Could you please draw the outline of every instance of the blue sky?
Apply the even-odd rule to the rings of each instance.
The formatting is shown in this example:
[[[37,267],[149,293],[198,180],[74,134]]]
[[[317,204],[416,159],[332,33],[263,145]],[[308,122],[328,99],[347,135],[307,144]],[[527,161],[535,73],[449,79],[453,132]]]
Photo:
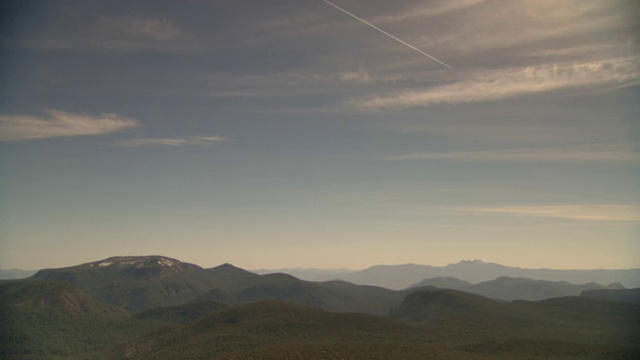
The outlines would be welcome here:
[[[416,263],[438,265],[475,258],[523,267],[584,268],[640,268],[639,130],[640,98],[639,6],[633,1],[508,1],[484,0],[386,2],[357,0],[335,0],[335,4],[453,67],[449,69],[321,1],[13,1],[2,2],[0,118],[0,268],[35,268],[64,266],[120,255],[161,254],[210,267],[227,261],[246,268],[318,267],[359,269],[376,264]]]

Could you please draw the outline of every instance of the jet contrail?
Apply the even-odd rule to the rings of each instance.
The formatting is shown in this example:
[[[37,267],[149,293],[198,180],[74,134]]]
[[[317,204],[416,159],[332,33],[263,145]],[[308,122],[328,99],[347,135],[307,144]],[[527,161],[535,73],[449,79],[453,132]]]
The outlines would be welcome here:
[[[376,30],[401,43],[420,53],[437,62],[451,69],[455,69],[453,67],[445,63],[430,55],[408,43],[381,29],[361,18],[349,12],[330,2],[326,0],[323,0],[325,3],[358,20]]]

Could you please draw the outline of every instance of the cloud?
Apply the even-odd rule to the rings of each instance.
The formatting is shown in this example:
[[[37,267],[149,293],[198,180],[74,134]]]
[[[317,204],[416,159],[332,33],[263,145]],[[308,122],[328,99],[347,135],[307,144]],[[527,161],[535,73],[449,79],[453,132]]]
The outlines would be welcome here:
[[[111,133],[127,129],[135,128],[139,126],[139,122],[135,119],[125,118],[115,114],[104,113],[97,116],[70,113],[54,110],[47,110],[48,118],[44,118],[22,115],[0,115],[0,141],[16,141],[48,138],[78,136],[99,135]]]
[[[510,55],[521,55],[537,51],[539,46],[565,48],[567,44],[571,46],[588,44],[602,46],[625,43],[629,35],[628,28],[633,25],[633,21],[621,2],[588,2],[576,0],[561,0],[559,1],[514,1],[506,3],[488,2],[479,8],[478,12],[471,17],[467,17],[464,22],[456,22],[458,26],[449,28],[445,38],[441,36],[446,34],[426,34],[416,43],[424,46],[443,45],[467,55],[474,53],[501,48],[508,48],[512,50]],[[597,38],[593,33],[598,33]],[[575,60],[581,59],[575,56]]]
[[[206,146],[213,145],[217,143],[230,140],[220,136],[191,136],[193,137],[177,138],[152,138],[130,139],[122,140],[113,144],[114,146],[125,147],[141,147],[164,146]]]
[[[412,19],[435,16],[442,15],[455,11],[464,9],[481,3],[487,0],[447,0],[449,1],[431,2],[425,3],[408,9],[405,11],[390,15],[382,15],[371,19],[371,22],[389,22],[404,21]]]
[[[640,207],[627,205],[603,204],[597,204],[595,205],[561,205],[539,206],[487,206],[433,207],[428,209],[475,215],[491,215],[523,217],[544,218],[551,218],[577,220],[588,221],[611,221],[636,222],[640,221]]]
[[[317,84],[317,81],[333,83],[338,82],[369,85],[375,83],[391,83],[399,81],[400,77],[396,75],[387,75],[379,74],[375,76],[373,75],[361,65],[354,70],[345,69],[340,71],[329,73],[317,73],[301,74],[291,73],[291,76],[304,81],[311,80]]]
[[[173,23],[165,18],[149,18],[127,17],[103,20],[104,24],[105,30],[111,31],[115,31],[125,36],[142,38],[159,41],[179,38],[185,34]]]
[[[149,17],[124,16],[120,17],[100,17],[88,25],[81,24],[83,29],[69,34],[67,30],[52,30],[46,36],[28,41],[22,44],[27,46],[45,50],[63,50],[76,49],[98,51],[117,51],[121,52],[142,51],[173,52],[196,51],[203,44],[198,44],[194,37],[180,29],[175,23],[165,17]]]
[[[372,83],[373,79],[367,71],[363,69],[356,71],[347,71],[338,73],[338,78],[344,82],[367,83]]]
[[[229,98],[238,97],[280,97],[327,94],[334,94],[349,92],[355,87],[367,86],[376,83],[394,83],[400,80],[397,76],[378,75],[374,76],[362,66],[348,68],[343,66],[340,70],[329,72],[316,72],[310,71],[304,72],[296,70],[259,75],[235,76],[217,75],[203,75],[199,78],[207,78],[210,85],[223,87],[207,93],[211,97]],[[192,87],[194,81],[190,81]],[[350,85],[344,87],[340,85]]]
[[[388,108],[399,108],[422,107],[439,104],[450,104],[489,101],[511,98],[525,95],[571,88],[607,86],[618,84],[633,83],[640,78],[640,68],[637,59],[622,58],[582,63],[541,65],[501,70],[483,71],[455,83],[421,90],[411,90],[384,96],[373,96],[353,100],[352,104],[358,109],[377,110]]]
[[[630,143],[618,143],[614,144],[603,144],[576,146],[545,148],[510,149],[500,150],[445,152],[441,153],[416,153],[387,157],[383,159],[387,160],[401,161],[418,160],[472,161],[497,162],[600,162],[623,161],[640,161],[640,153],[638,153],[634,144]]]

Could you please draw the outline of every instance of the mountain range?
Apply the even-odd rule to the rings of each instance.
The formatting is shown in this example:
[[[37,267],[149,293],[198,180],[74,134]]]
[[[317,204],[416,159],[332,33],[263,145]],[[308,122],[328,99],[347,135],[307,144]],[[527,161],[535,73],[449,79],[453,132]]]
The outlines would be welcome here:
[[[637,359],[640,352],[640,306],[635,300],[638,289],[595,289],[582,291],[589,296],[567,296],[541,301],[506,301],[439,286],[473,286],[461,279],[438,278],[405,290],[392,290],[380,287],[354,284],[338,280],[319,282],[305,281],[286,274],[257,274],[226,264],[207,269],[164,256],[121,256],[65,268],[41,270],[28,279],[0,281],[0,359],[43,359],[62,358],[85,359],[176,359],[189,358],[212,359],[320,359],[337,358],[352,359],[427,358],[450,359],[603,359]],[[495,286],[506,284],[549,285],[544,282],[503,277],[489,283]]]
[[[145,257],[116,257],[71,267],[56,269],[44,269],[37,272],[32,278],[47,281],[65,281],[86,292],[97,299],[135,312],[150,309],[155,307],[182,304],[186,302],[215,300],[231,304],[239,304],[269,299],[287,301],[316,306],[333,311],[350,311],[377,314],[383,314],[402,300],[404,293],[379,287],[356,285],[341,281],[313,282],[304,281],[287,274],[273,274],[259,275],[236,267],[230,264],[225,264],[209,269],[163,256],[147,256]]]
[[[366,269],[355,271],[344,268],[336,269],[306,268],[283,268],[274,270],[266,269],[251,270],[252,273],[261,275],[275,273],[285,273],[302,280],[317,281],[344,280],[355,284],[379,286],[397,290],[404,289],[424,280],[439,277],[454,277],[472,283],[476,283],[493,280],[499,277],[509,277],[551,281],[564,281],[575,284],[582,284],[593,282],[600,284],[607,284],[618,283],[628,288],[640,287],[640,269],[602,269],[580,270],[533,269],[514,267],[493,263],[489,263],[478,260],[463,260],[457,263],[439,267],[437,266],[410,264],[388,265],[375,265]],[[26,270],[16,269],[0,270],[0,280],[26,278],[36,273],[36,270]]]
[[[446,289],[453,289],[484,296],[485,297],[509,301],[516,300],[524,300],[535,301],[567,296],[578,296],[583,292],[589,290],[622,290],[626,289],[620,283],[613,283],[605,286],[592,282],[584,284],[572,284],[565,281],[558,281],[534,280],[523,278],[499,277],[493,280],[483,282],[474,284],[451,277],[436,277],[438,278],[426,279],[409,287],[410,289],[431,286]]]
[[[499,277],[527,278],[535,280],[564,281],[576,284],[583,284],[591,282],[603,284],[619,283],[627,288],[640,287],[640,269],[620,269],[612,270],[604,269],[582,270],[531,269],[507,266],[495,263],[490,263],[479,260],[464,260],[457,263],[439,267],[437,266],[410,264],[392,265],[376,265],[363,270],[342,272],[334,270],[306,269],[311,271],[301,271],[302,269],[281,269],[277,272],[289,273],[302,279],[318,281],[336,279],[342,280],[357,284],[379,286],[397,290],[404,289],[426,279],[441,277],[454,277],[472,283],[476,283],[493,280]],[[269,273],[269,270],[260,270],[260,273]]]

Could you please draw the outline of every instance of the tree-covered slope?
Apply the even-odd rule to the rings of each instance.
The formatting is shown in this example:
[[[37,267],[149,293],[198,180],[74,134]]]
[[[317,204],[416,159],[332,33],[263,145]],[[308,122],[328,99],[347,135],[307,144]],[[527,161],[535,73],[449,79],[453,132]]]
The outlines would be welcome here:
[[[0,357],[10,359],[89,358],[108,353],[115,343],[122,343],[136,331],[129,318],[129,314],[124,309],[100,302],[84,292],[65,282],[49,282],[33,280],[19,280],[0,284]]]
[[[390,313],[391,317],[401,319],[411,323],[422,324],[438,329],[436,333],[439,341],[462,344],[472,348],[475,344],[497,342],[509,340],[519,342],[544,341],[552,342],[560,349],[559,343],[566,343],[567,348],[576,348],[580,344],[600,347],[603,352],[610,348],[633,353],[640,354],[640,305],[628,304],[574,297],[566,297],[534,302],[524,301],[504,302],[454,290],[432,288],[422,290],[409,294],[399,306]]]

